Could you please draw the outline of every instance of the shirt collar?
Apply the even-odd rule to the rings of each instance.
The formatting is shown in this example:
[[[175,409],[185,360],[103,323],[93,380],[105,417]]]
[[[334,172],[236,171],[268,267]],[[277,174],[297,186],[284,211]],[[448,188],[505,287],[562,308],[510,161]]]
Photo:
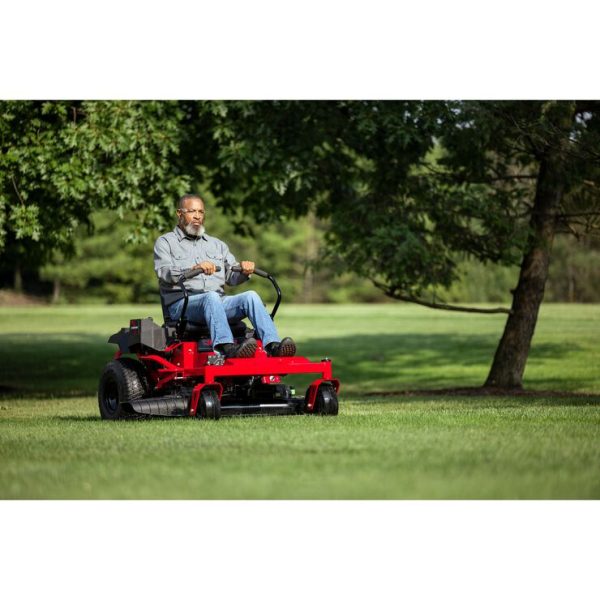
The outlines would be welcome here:
[[[183,240],[185,238],[191,240],[199,239],[201,238],[205,240],[208,240],[205,230],[202,234],[202,235],[197,238],[193,236],[190,236],[177,225],[176,224],[174,231],[177,236],[179,241]]]

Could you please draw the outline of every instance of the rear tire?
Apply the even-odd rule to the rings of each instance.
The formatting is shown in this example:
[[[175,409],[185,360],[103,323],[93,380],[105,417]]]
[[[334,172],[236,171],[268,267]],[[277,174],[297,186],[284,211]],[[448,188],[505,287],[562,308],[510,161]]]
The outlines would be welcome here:
[[[317,391],[313,412],[315,414],[326,416],[334,416],[338,415],[339,409],[339,402],[334,387],[330,384],[321,384]]]
[[[216,420],[220,419],[221,413],[221,407],[219,398],[217,392],[212,389],[202,390],[197,414],[200,418]]]
[[[148,384],[143,365],[134,359],[128,358],[120,358],[108,363],[101,374],[98,392],[99,411],[102,419],[107,420],[114,420],[132,418],[143,418],[134,411],[129,403],[141,399],[148,392]]]

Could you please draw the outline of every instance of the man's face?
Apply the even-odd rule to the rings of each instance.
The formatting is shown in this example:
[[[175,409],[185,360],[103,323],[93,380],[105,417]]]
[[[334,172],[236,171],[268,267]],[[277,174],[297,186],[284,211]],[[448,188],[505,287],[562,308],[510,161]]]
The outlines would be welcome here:
[[[202,233],[205,214],[204,204],[201,199],[194,198],[184,200],[183,207],[177,210],[179,226],[189,235],[198,236]]]

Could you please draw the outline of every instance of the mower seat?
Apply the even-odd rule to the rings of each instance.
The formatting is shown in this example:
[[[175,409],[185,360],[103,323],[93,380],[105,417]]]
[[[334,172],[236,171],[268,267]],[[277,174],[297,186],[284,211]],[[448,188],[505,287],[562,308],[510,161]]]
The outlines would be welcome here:
[[[199,340],[203,338],[210,338],[210,332],[207,324],[187,320],[185,328],[180,337],[183,340]],[[238,338],[245,337],[248,330],[247,325],[240,319],[228,321],[228,322],[234,338]],[[177,326],[178,321],[171,319],[167,307],[161,294],[161,305],[164,321],[164,325],[167,330],[175,331]]]
[[[207,324],[188,321],[187,320],[185,328],[181,336],[181,340],[198,340],[211,337]],[[234,338],[246,337],[245,336],[248,329],[245,323],[240,320],[228,322]],[[164,322],[164,326],[168,329],[176,330],[177,322],[170,319]]]

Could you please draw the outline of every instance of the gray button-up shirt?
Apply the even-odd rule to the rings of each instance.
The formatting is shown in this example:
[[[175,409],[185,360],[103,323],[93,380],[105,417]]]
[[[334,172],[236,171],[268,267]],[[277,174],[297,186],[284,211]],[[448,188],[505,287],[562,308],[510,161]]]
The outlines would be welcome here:
[[[248,280],[248,276],[241,273],[232,271],[231,267],[237,263],[236,259],[224,242],[205,233],[198,238],[187,236],[183,230],[176,226],[173,231],[161,236],[156,240],[154,248],[154,269],[158,277],[160,292],[167,306],[183,297],[183,293],[176,284],[183,271],[203,261],[209,261],[221,267],[220,271],[210,275],[200,274],[188,280],[184,284],[187,290],[192,294],[214,291],[223,296],[225,284],[235,286]]]

